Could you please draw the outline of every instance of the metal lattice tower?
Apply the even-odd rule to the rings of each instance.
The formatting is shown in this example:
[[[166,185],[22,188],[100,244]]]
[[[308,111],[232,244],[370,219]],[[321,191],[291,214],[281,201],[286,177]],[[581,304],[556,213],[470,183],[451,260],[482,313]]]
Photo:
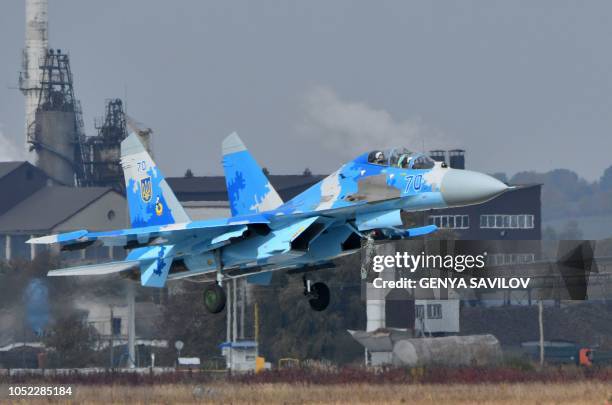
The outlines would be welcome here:
[[[27,141],[30,145],[30,150],[36,152],[36,164],[52,178],[61,183],[68,185],[81,184],[84,178],[83,167],[84,153],[82,145],[84,140],[82,115],[80,104],[74,95],[73,80],[68,55],[51,49],[47,52],[43,63],[40,67],[41,73],[38,101],[35,117],[35,125],[30,125],[27,135]]]
[[[127,136],[127,131],[126,116],[123,107],[123,102],[119,99],[111,99],[106,101],[105,114],[103,118],[95,121],[95,126],[98,131],[96,136],[87,137],[84,146],[86,159],[84,161],[84,168],[85,178],[84,185],[91,186],[98,186],[111,187],[116,189],[122,191],[124,187],[122,168],[120,162],[120,144]]]

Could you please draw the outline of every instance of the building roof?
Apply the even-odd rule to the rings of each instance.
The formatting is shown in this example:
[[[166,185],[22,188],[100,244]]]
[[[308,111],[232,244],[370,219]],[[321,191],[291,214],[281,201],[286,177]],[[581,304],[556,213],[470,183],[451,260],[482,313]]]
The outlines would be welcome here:
[[[0,178],[4,177],[22,165],[26,163],[25,161],[11,161],[9,162],[0,162]]]
[[[382,329],[378,329],[374,331],[362,331],[348,330],[352,337],[365,347],[372,352],[389,352],[393,350],[393,346],[396,341],[401,340],[408,339],[413,336],[405,330],[402,330],[394,328],[384,328]]]
[[[107,188],[100,187],[82,188],[77,188],[61,186],[53,186],[42,188],[12,208],[0,217],[0,232],[26,232],[47,231],[71,217],[107,193],[114,190]]]
[[[255,348],[258,346],[257,342],[249,340],[239,340],[241,341],[236,341],[232,342],[230,341],[221,343],[218,347],[220,348],[224,348],[228,347],[240,349]]]
[[[180,201],[227,201],[227,193],[225,177],[221,176],[204,176],[200,177],[178,177],[166,178],[170,187],[175,193]],[[287,200],[302,192],[325,177],[321,175],[269,175],[270,182],[284,200]]]

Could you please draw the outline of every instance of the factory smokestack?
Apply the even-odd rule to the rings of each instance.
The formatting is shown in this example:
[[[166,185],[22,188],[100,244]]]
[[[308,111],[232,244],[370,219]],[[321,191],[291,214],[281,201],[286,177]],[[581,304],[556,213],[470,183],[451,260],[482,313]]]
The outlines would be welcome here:
[[[48,45],[48,5],[47,0],[26,0],[26,21],[25,44],[23,55],[22,70],[19,81],[20,88],[25,97],[25,142],[27,150],[29,150],[28,137],[34,130],[35,113],[37,108],[41,83],[41,71],[40,66],[43,62],[47,53]],[[33,155],[28,155],[32,158],[29,160],[34,160]]]

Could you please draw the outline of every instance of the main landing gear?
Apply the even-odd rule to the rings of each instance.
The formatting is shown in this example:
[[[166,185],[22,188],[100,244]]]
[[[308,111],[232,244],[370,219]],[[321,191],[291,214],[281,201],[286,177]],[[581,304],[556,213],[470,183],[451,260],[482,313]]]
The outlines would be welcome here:
[[[330,300],[330,292],[329,288],[325,283],[321,282],[312,283],[312,281],[303,276],[304,288],[304,294],[308,299],[310,305],[313,310],[318,312],[323,311],[329,306]],[[211,283],[206,286],[203,293],[203,301],[207,311],[214,314],[222,312],[225,307],[227,298],[224,289],[217,283]]]
[[[207,310],[211,313],[215,314],[221,312],[225,308],[226,302],[226,295],[224,290],[218,283],[212,283],[207,285],[203,293],[204,304]]]
[[[315,311],[324,311],[328,307],[330,300],[330,291],[328,287],[325,283],[321,282],[311,283],[311,280],[308,280],[304,275],[303,279],[304,285],[304,295],[308,298],[311,308]]]
[[[225,308],[226,302],[226,294],[222,286],[222,284],[224,277],[222,272],[223,268],[221,253],[221,248],[214,250],[215,261],[217,269],[216,279],[217,279],[215,283],[208,284],[204,289],[203,296],[204,305],[209,312],[214,314],[219,313]]]

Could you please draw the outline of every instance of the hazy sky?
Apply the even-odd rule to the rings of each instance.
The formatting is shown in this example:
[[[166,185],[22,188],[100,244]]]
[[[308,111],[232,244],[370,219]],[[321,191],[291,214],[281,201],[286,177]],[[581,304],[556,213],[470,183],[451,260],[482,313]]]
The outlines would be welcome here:
[[[467,167],[488,172],[570,168],[592,181],[612,162],[612,1],[368,1],[269,1],[49,0],[50,45],[70,52],[77,99],[81,100],[88,135],[94,133],[93,119],[103,114],[104,99],[127,96],[128,113],[154,129],[156,160],[167,175],[181,175],[188,166],[198,175],[220,174],[220,143],[230,132],[237,131],[260,163],[274,173],[299,173],[307,166],[317,173],[327,173],[366,148],[398,144],[417,149],[464,147],[467,151]],[[23,141],[23,97],[16,88],[24,34],[24,1],[4,0],[0,6],[0,132],[19,147]],[[15,155],[3,142],[0,158]]]

